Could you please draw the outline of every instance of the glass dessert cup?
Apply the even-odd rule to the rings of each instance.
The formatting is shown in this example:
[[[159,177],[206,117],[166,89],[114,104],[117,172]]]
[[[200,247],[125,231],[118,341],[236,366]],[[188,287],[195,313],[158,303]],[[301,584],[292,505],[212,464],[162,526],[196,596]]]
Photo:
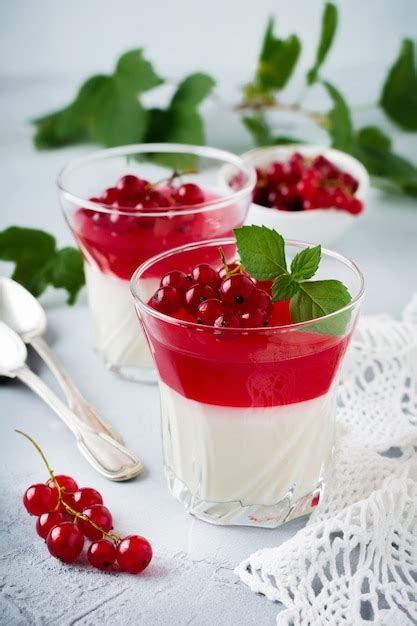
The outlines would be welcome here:
[[[57,181],[61,203],[66,220],[83,254],[89,305],[92,318],[96,349],[103,357],[108,367],[126,377],[144,382],[155,380],[153,365],[146,342],[138,326],[129,289],[129,280],[137,266],[156,254],[187,243],[230,235],[233,229],[242,225],[247,213],[256,176],[251,166],[246,166],[239,157],[224,151],[206,147],[171,144],[140,144],[103,150],[71,161],[61,173]],[[183,173],[175,178],[182,183],[194,183],[204,191],[204,202],[190,206],[143,208],[104,203],[90,198],[98,198],[122,176],[130,174],[154,183],[169,181],[174,171]],[[146,289],[149,297],[155,290],[159,277],[149,272],[146,279]]]
[[[188,272],[197,263],[207,263],[220,268],[219,246],[223,249],[228,263],[236,259],[235,240],[229,238],[183,246],[148,260],[132,276],[131,288],[140,322],[146,334],[157,369],[160,389],[164,463],[170,491],[194,516],[211,523],[273,527],[310,512],[321,500],[324,472],[332,457],[338,373],[358,315],[363,292],[363,276],[351,261],[336,253],[324,249],[317,279],[338,278],[347,286],[352,298],[350,304],[334,313],[312,321],[281,326],[248,329],[205,326],[167,316],[148,305],[147,277],[177,270]],[[289,261],[308,244],[286,240],[286,254]]]

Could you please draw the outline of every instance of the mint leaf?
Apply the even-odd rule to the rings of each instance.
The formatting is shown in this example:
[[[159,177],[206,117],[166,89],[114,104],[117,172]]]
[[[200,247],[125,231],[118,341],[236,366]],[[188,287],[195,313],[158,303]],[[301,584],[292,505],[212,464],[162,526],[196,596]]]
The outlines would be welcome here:
[[[77,249],[68,247],[57,251],[55,239],[52,235],[40,230],[12,226],[0,233],[0,259],[6,261],[13,261],[15,265],[12,278],[23,285],[36,297],[42,294],[48,284],[66,289],[68,293],[68,304],[74,303],[78,293],[84,283],[84,277],[81,254]]]
[[[303,322],[327,315],[336,311],[348,304],[351,300],[350,294],[344,284],[337,280],[322,280],[320,281],[312,281],[300,283],[300,289],[292,299],[290,305],[290,310],[291,316],[294,322]]]
[[[236,238],[238,254],[245,269],[255,278],[261,280],[269,280],[287,272],[285,256],[284,241],[283,237],[277,232],[264,226],[244,226],[233,231]]]
[[[298,253],[293,259],[291,265],[291,276],[295,281],[307,280],[313,277],[317,270],[321,259],[321,245],[316,246],[311,248],[307,248]]]
[[[162,80],[154,71],[151,64],[145,59],[141,50],[132,50],[121,56],[112,75],[96,75],[84,82],[74,100],[61,110],[34,120],[36,131],[34,138],[35,146],[39,149],[54,148],[84,141],[93,141],[105,146],[112,146],[139,142],[144,139],[147,126],[147,115],[138,98],[140,94],[160,84]]]
[[[264,91],[273,90],[281,90],[286,84],[294,71],[301,49],[301,44],[299,38],[295,35],[291,35],[286,39],[279,39],[274,34],[274,19],[270,18],[268,22],[264,38],[255,78],[255,83],[259,85]]]
[[[316,54],[316,58],[314,64],[307,73],[307,84],[311,85],[318,81],[318,73],[330,49],[333,42],[337,27],[338,15],[337,7],[332,2],[327,2],[325,6],[322,18],[321,31],[319,45]]]
[[[289,300],[299,291],[300,287],[299,283],[291,276],[287,274],[282,274],[276,278],[273,284],[272,289],[272,301],[276,301]]]
[[[412,163],[403,157],[395,153],[391,148],[391,141],[378,127],[371,126],[361,128],[355,135],[352,148],[350,152],[361,161],[372,176],[386,179],[398,188],[405,192],[413,195],[417,195],[417,167]]]
[[[386,114],[404,130],[417,131],[417,73],[414,43],[409,39],[403,39],[398,57],[390,70],[384,85],[381,96],[380,103]]]
[[[333,105],[328,115],[329,119],[329,126],[328,131],[332,140],[332,147],[342,150],[347,151],[351,148],[353,133],[353,129],[350,112],[348,105],[341,93],[333,85],[327,81],[323,81],[323,85],[326,89],[333,103]]]

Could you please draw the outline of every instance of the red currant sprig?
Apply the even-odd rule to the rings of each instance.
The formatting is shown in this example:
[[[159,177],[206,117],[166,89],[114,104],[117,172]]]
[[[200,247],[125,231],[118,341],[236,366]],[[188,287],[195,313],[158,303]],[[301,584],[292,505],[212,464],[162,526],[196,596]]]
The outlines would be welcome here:
[[[123,538],[112,532],[112,517],[110,511],[105,507],[100,493],[91,488],[78,489],[77,483],[72,477],[61,475],[56,476],[40,447],[34,439],[20,430],[15,431],[27,438],[39,453],[48,471],[50,477],[46,484],[39,483],[29,487],[23,497],[24,506],[29,513],[38,517],[36,527],[38,535],[45,539],[48,549],[52,556],[69,563],[75,561],[83,550],[85,537],[93,541],[89,547],[87,554],[88,560],[93,567],[103,570],[111,568],[116,560],[123,571],[136,574],[144,570],[152,560],[152,547],[146,539],[138,535],[131,535]]]

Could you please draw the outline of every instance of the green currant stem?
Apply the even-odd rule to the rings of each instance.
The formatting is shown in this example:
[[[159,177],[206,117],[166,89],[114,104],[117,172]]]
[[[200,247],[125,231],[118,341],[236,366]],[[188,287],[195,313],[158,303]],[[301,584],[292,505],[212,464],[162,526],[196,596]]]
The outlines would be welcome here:
[[[107,537],[116,543],[116,544],[121,541],[121,537],[111,532],[106,531],[90,519],[87,515],[80,513],[74,509],[63,500],[62,493],[66,491],[60,486],[55,477],[55,475],[47,460],[45,455],[40,447],[34,439],[29,435],[21,430],[15,429],[15,432],[23,436],[31,442],[40,455],[54,484],[58,491],[58,501],[56,509],[58,509],[59,505],[61,504],[69,514],[74,516],[74,518],[78,518],[88,522],[97,530],[103,533]]]

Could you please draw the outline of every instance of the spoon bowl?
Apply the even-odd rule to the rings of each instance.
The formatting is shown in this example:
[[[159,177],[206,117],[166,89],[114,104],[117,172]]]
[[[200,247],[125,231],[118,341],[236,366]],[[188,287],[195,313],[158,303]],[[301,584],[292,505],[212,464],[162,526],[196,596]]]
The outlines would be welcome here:
[[[33,338],[41,335],[45,332],[47,324],[46,319],[46,315],[42,307],[37,300],[30,292],[17,282],[8,278],[0,277],[0,319],[17,333],[25,343],[29,343]]]
[[[0,321],[0,376],[5,376],[13,378],[17,376],[17,371],[24,366],[27,356],[27,350],[25,344],[15,331],[7,326],[4,322]]]

